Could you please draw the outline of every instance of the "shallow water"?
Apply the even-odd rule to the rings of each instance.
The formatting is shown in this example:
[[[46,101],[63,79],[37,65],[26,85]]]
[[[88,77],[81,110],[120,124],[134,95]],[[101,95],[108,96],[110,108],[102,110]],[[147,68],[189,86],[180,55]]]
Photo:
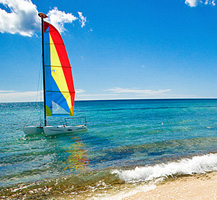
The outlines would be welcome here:
[[[22,130],[23,125],[39,125],[39,120],[43,118],[43,103],[8,103],[0,104],[0,187],[0,197],[27,198],[31,197],[42,198],[50,198],[57,195],[72,195],[76,196],[78,191],[94,191],[98,188],[111,188],[126,183],[146,182],[157,178],[178,175],[215,171],[217,166],[217,100],[120,100],[116,101],[91,101],[75,102],[75,117],[87,116],[88,132],[48,137],[44,135],[31,136],[25,136]],[[64,122],[64,118],[48,118],[49,124],[59,124]],[[185,165],[185,171],[181,170]],[[70,123],[81,123],[79,121]]]

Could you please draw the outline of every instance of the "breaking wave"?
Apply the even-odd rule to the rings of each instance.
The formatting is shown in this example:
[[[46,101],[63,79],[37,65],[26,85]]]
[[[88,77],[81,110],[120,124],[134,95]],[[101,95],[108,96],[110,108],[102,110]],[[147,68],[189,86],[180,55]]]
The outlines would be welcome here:
[[[164,164],[158,164],[153,166],[137,167],[135,169],[129,170],[112,170],[111,174],[117,174],[120,179],[128,183],[139,182],[144,181],[142,182],[146,182],[154,180],[159,178],[163,178],[164,179],[169,177],[186,175],[199,174],[213,171],[217,171],[217,154],[208,154],[206,155],[200,156],[196,156],[190,159],[186,158],[183,159],[179,161],[171,162]]]

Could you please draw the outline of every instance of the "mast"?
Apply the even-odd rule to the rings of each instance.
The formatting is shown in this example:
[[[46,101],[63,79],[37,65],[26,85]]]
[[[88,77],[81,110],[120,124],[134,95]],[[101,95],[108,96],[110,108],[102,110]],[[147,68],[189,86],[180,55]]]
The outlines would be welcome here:
[[[39,13],[38,16],[41,17],[41,25],[42,29],[41,27],[42,33],[42,54],[43,70],[43,88],[44,104],[44,124],[46,127],[47,123],[46,106],[46,101],[45,86],[45,69],[44,54],[44,25],[43,21],[44,23],[44,18],[48,18],[47,17],[44,13]]]

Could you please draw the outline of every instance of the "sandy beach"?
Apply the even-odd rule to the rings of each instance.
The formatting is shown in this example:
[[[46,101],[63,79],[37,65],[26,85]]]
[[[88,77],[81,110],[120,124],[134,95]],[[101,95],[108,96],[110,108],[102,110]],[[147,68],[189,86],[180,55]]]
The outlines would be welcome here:
[[[123,200],[166,200],[170,199],[181,200],[215,200],[217,199],[217,172],[211,172],[213,173],[208,173],[206,174],[189,176],[185,177],[175,178],[160,184],[154,189],[147,192],[139,192],[134,195],[127,197],[123,198]]]

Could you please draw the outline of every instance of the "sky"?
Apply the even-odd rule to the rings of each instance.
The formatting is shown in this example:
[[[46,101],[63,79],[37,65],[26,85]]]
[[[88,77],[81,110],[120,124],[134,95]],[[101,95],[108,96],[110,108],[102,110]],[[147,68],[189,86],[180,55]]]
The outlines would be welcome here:
[[[11,102],[42,101],[42,88],[41,29],[40,19],[37,14],[42,12],[48,15],[48,21],[54,25],[60,32],[64,41],[72,68],[77,100],[129,99],[155,99],[178,98],[217,98],[217,9],[216,0],[87,0],[66,0],[62,1],[56,0],[0,0],[0,102]]]

